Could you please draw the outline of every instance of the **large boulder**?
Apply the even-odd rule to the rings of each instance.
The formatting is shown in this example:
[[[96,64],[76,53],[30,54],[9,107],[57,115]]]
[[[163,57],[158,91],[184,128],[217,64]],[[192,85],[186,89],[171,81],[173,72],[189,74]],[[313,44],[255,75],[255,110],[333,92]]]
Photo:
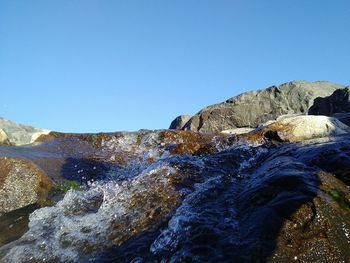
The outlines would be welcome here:
[[[0,145],[17,145],[15,146],[29,144],[35,142],[37,138],[44,134],[49,134],[50,132],[49,130],[37,128],[30,126],[19,124],[16,123],[3,118],[0,118]]]
[[[324,116],[309,116],[300,116],[284,118],[266,126],[257,129],[247,134],[242,135],[242,138],[248,138],[248,140],[256,142],[262,142],[266,139],[270,139],[278,142],[299,142],[319,138],[338,136],[348,134],[350,131],[350,127],[341,122],[335,118]]]
[[[39,168],[31,162],[27,160],[14,158],[0,157],[0,215],[14,210],[34,204],[43,205],[45,202],[49,191],[53,184],[50,178]]]
[[[256,127],[270,120],[274,120],[281,115],[292,114],[307,114],[309,109],[313,104],[315,98],[330,96],[335,90],[345,88],[343,86],[323,81],[314,82],[298,81],[293,81],[277,86],[272,86],[267,89],[247,92],[231,98],[224,102],[207,107],[203,109],[189,120],[182,129],[188,130],[206,132],[215,132],[244,127]]]

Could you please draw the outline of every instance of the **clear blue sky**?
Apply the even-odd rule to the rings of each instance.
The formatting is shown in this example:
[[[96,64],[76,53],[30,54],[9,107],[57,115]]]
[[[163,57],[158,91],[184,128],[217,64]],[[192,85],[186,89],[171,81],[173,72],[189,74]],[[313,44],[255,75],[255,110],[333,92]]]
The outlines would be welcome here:
[[[205,106],[216,103],[243,92],[297,79],[310,80],[327,80],[342,84],[350,85],[350,0],[344,0],[214,0],[109,0],[67,0],[48,1],[0,0],[0,116],[19,122],[54,130],[70,132],[87,132],[167,128],[173,118],[180,114],[193,114]]]

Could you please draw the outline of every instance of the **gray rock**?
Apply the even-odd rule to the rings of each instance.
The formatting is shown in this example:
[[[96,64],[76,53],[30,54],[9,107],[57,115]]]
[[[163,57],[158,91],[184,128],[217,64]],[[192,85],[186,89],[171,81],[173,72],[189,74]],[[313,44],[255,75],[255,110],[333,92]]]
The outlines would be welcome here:
[[[349,95],[350,91],[350,87],[347,87],[343,89],[339,89],[335,91],[329,96],[324,98],[320,97],[316,98],[313,105],[309,110],[309,115],[322,115],[331,116],[337,113],[343,113],[350,112],[350,100]],[[337,115],[340,117],[341,119],[341,115]]]
[[[174,129],[179,130],[183,129],[183,128],[187,122],[191,119],[192,116],[188,115],[181,115],[177,117],[176,117],[172,122],[169,128],[170,129]]]
[[[315,82],[297,81],[293,81],[277,86],[272,86],[267,89],[247,92],[231,98],[224,102],[207,107],[203,109],[189,120],[186,124],[183,129],[188,130],[206,132],[215,132],[244,127],[256,127],[268,121],[277,119],[279,116],[289,114],[307,114],[309,109],[313,104],[315,98],[320,97],[325,97],[331,95],[335,90],[345,88],[343,86],[328,82],[322,81]]]
[[[3,118],[0,118],[0,144],[7,145],[16,145],[16,146],[28,144],[35,142],[35,141],[40,135],[45,134],[47,134],[51,131],[47,130],[33,127],[16,123]]]

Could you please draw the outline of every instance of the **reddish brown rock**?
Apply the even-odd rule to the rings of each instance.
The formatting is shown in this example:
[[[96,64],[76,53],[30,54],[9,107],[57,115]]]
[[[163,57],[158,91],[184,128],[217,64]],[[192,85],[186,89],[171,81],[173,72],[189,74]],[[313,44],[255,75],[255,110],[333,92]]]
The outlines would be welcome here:
[[[19,159],[3,157],[0,157],[0,214],[6,213],[32,204],[37,204],[41,205],[45,203],[49,191],[53,185],[52,181],[41,169],[31,162],[23,159]]]

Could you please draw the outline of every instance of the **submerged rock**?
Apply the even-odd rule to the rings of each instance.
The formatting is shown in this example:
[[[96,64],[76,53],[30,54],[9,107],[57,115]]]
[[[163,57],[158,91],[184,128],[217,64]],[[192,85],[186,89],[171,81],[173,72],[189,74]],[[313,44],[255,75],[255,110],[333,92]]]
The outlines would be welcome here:
[[[349,126],[350,124],[350,112],[338,112],[340,113],[335,113],[330,116],[333,117],[339,120],[345,124]]]
[[[203,109],[191,118],[182,129],[194,131],[209,132],[218,132],[237,128],[246,127],[254,128],[270,120],[274,120],[281,115],[290,114],[307,114],[309,109],[313,104],[314,99],[320,97],[325,97],[330,95],[337,89],[341,89],[345,87],[328,82],[320,82],[293,81],[277,86],[273,86],[263,90],[247,92],[231,98],[224,102],[209,106]]]

